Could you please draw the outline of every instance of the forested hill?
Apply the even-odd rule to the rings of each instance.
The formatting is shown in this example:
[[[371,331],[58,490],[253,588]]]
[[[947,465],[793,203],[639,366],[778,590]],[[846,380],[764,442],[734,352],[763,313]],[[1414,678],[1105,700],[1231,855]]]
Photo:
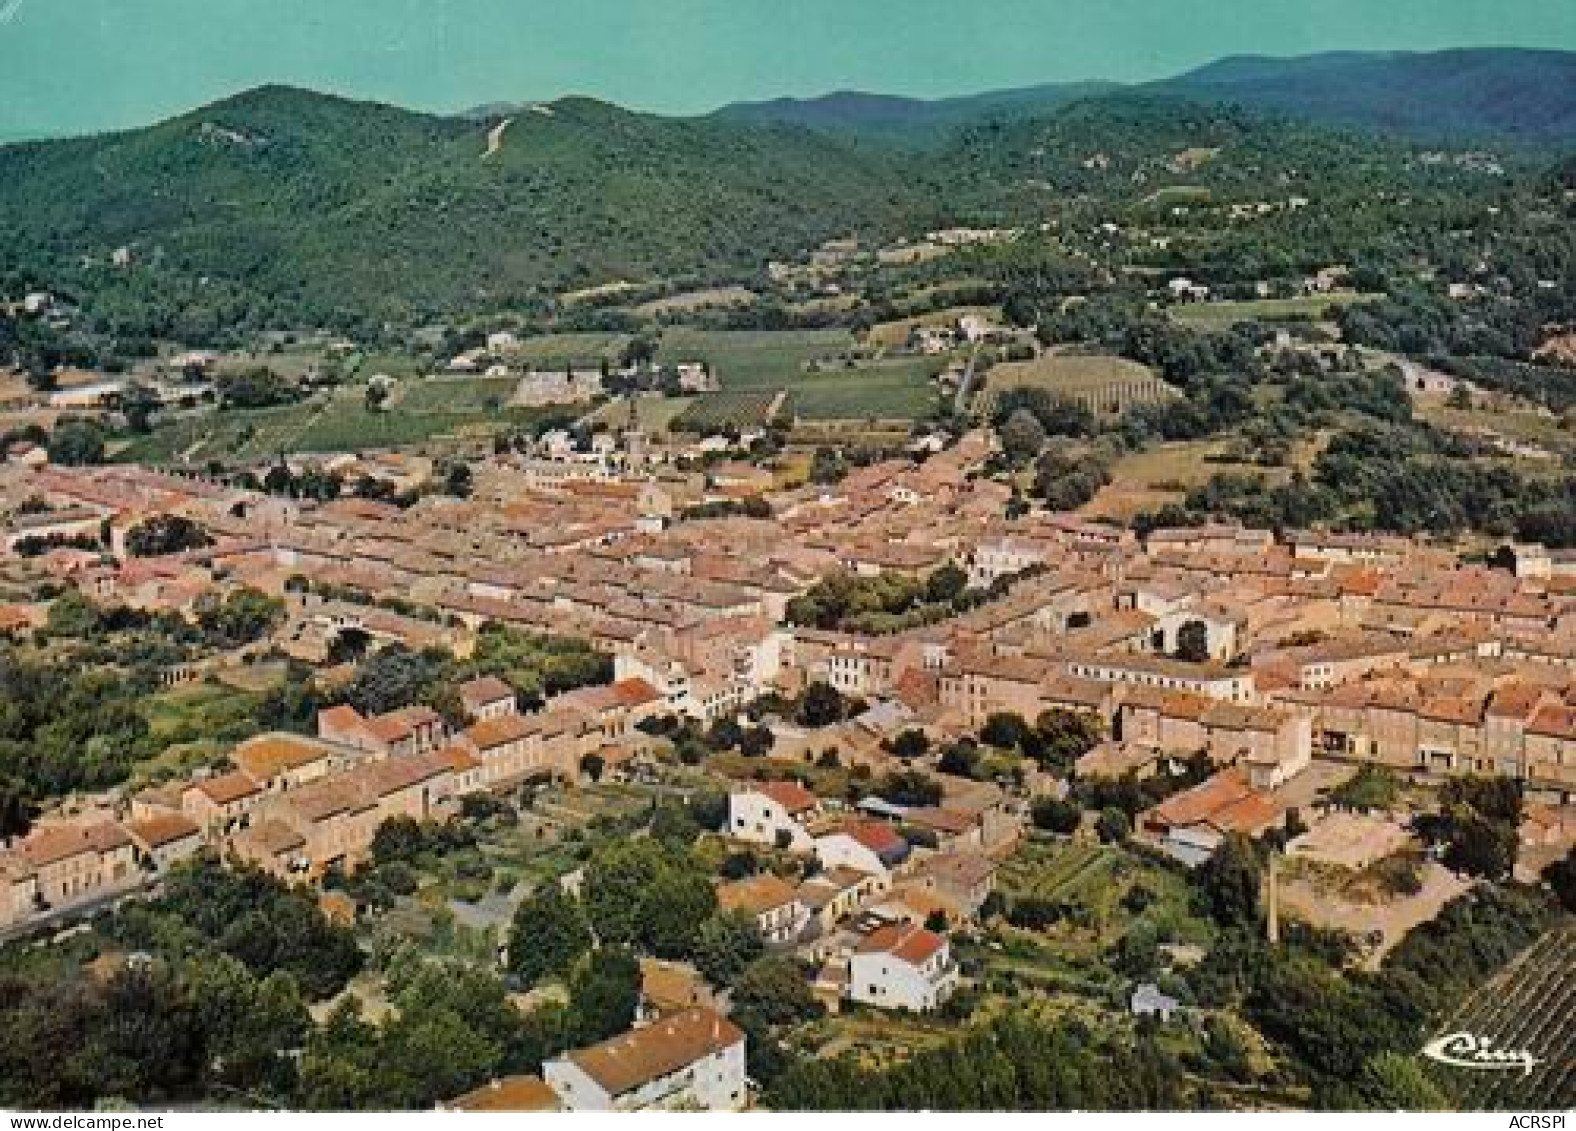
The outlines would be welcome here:
[[[170,274],[277,295],[280,302],[332,310],[348,301],[398,320],[421,310],[456,310],[516,301],[541,283],[564,287],[614,278],[757,269],[773,255],[787,255],[846,231],[893,232],[926,223],[933,191],[890,156],[803,129],[639,115],[587,99],[564,100],[491,121],[434,117],[282,87],[268,86],[141,131],[0,148],[0,262],[44,266],[106,258],[123,246]]]
[[[1423,53],[1331,53],[1291,58],[1244,56],[1223,59],[1181,76],[1125,88],[1113,83],[1043,85],[959,98],[926,100],[847,91],[811,99],[783,99],[723,107],[719,118],[797,124],[841,135],[922,147],[940,143],[954,130],[994,120],[1006,123],[1041,115],[1068,102],[1118,90],[1211,103],[1228,102],[1250,110],[1275,112],[1313,123],[1356,127],[1416,140],[1510,142],[1536,146],[1576,146],[1576,52],[1484,48]]]
[[[1319,122],[1344,124],[1427,140],[1513,140],[1531,144],[1576,146],[1576,52],[1486,48],[1423,53],[1330,53],[1299,58],[1233,57],[1149,88],[1158,93],[1178,93],[1210,101],[1228,101],[1249,107],[1280,112]]]
[[[1018,119],[1043,115],[1059,106],[1119,90],[1121,84],[1098,82],[1045,85],[955,98],[926,100],[853,91],[843,91],[808,99],[789,98],[733,104],[715,112],[718,119],[763,124],[796,125],[844,136],[916,148],[930,147],[947,140],[954,131],[987,119]]]
[[[828,238],[855,234],[869,245],[951,224],[1042,224],[1075,207],[1161,207],[1168,191],[1213,194],[1228,202],[1298,194],[1329,205],[1367,199],[1377,184],[1406,185],[1417,163],[1408,145],[1235,108],[1125,91],[1067,103],[1036,116],[990,117],[920,151],[788,124],[642,115],[584,98],[498,110],[491,117],[438,117],[281,87],[267,86],[137,132],[0,147],[0,267],[7,290],[42,284],[84,301],[97,327],[117,333],[198,341],[261,327],[403,325],[499,309],[530,310],[557,293],[623,280],[702,286],[762,280],[767,260],[799,257]],[[1359,206],[1328,213],[1333,234],[1352,234]],[[109,266],[122,247],[132,256],[132,270]],[[1433,182],[1454,175],[1447,165],[1426,174]]]

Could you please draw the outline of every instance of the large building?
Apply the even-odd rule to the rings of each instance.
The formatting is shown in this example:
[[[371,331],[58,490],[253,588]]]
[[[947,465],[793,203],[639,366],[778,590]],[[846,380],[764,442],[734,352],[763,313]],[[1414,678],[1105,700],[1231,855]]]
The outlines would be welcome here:
[[[567,1111],[620,1111],[675,1110],[739,1111],[748,1104],[744,1032],[713,1010],[698,1008],[682,1012],[588,1048],[574,1050],[543,1064],[543,1077]]]

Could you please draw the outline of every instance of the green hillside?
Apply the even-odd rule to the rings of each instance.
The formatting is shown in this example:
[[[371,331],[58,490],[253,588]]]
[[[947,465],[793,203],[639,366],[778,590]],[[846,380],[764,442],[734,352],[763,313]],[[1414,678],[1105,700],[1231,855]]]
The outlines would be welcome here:
[[[801,129],[650,117],[581,98],[519,113],[501,133],[497,151],[486,157],[493,123],[441,118],[270,86],[130,134],[0,148],[0,260],[57,271],[129,246],[148,269],[125,281],[105,279],[102,265],[78,280],[82,287],[133,303],[136,289],[161,273],[169,301],[179,309],[182,285],[206,277],[204,304],[237,292],[266,293],[280,318],[330,322],[337,313],[399,320],[530,301],[540,290],[660,274],[751,272],[768,259],[849,231],[879,233],[922,221],[926,193],[888,159]]]

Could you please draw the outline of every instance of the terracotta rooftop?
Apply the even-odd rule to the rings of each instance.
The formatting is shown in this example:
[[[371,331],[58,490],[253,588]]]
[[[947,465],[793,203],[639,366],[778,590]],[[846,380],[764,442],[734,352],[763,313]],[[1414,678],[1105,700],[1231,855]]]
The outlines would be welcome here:
[[[780,877],[770,873],[764,873],[724,884],[717,889],[718,905],[725,911],[741,911],[756,915],[781,907],[795,900],[795,889]]]
[[[458,692],[462,704],[468,710],[473,710],[494,702],[505,700],[513,700],[515,693],[512,687],[500,678],[493,676],[487,676],[468,681],[460,685]]]
[[[132,838],[150,849],[161,847],[199,834],[199,827],[189,819],[178,814],[171,813],[151,816],[128,824],[127,829]]]
[[[282,733],[272,733],[258,736],[239,745],[231,752],[231,760],[246,774],[259,781],[267,781],[287,772],[327,758],[329,753],[324,747],[301,736]]]
[[[262,789],[255,780],[242,771],[234,771],[195,782],[192,787],[205,795],[216,804],[225,805],[261,793]]]
[[[441,1105],[452,1111],[490,1113],[520,1113],[553,1112],[560,1110],[561,1104],[558,1096],[538,1075],[526,1074],[496,1079]]]
[[[819,801],[815,794],[796,782],[784,781],[754,783],[747,788],[771,799],[792,815],[812,810],[818,806]]]
[[[706,1057],[744,1041],[744,1033],[730,1021],[710,1009],[698,1008],[677,1014],[640,1029],[636,1029],[589,1048],[568,1052],[566,1056],[613,1097],[621,1096],[651,1082],[671,1075]]]
[[[945,948],[946,940],[941,936],[922,927],[902,923],[883,926],[870,934],[858,944],[860,953],[887,953],[900,960],[915,966],[921,965]]]

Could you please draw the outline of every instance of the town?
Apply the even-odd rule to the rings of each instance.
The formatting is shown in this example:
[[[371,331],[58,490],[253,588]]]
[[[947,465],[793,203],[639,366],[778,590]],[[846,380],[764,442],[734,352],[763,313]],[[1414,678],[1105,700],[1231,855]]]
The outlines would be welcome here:
[[[836,482],[775,489],[752,467],[713,463],[704,478],[672,470],[698,453],[626,428],[585,453],[554,440],[469,461],[466,497],[433,493],[406,507],[357,497],[315,502],[142,467],[56,468],[22,444],[4,470],[8,587],[44,596],[3,607],[13,640],[115,639],[150,617],[237,624],[153,666],[153,694],[177,703],[196,690],[242,694],[294,679],[313,708],[286,727],[223,743],[189,771],[171,764],[104,791],[75,791],[5,846],[0,925],[10,936],[67,934],[125,899],[159,899],[169,877],[208,857],[311,892],[342,921],[385,930],[439,892],[452,926],[503,967],[522,965],[540,900],[596,900],[588,885],[619,882],[612,831],[646,815],[687,814],[677,833],[698,869],[687,939],[640,943],[638,1026],[545,1062],[540,1076],[495,1079],[441,1102],[468,1108],[740,1107],[751,1101],[744,1032],[725,1015],[761,968],[713,954],[712,922],[738,925],[732,945],[802,982],[781,993],[811,1013],[931,1017],[998,982],[995,948],[1074,915],[1076,936],[1105,934],[1123,917],[1088,880],[1152,899],[1224,853],[1252,852],[1270,869],[1265,928],[1273,941],[1283,918],[1353,935],[1370,966],[1480,877],[1534,882],[1576,844],[1576,558],[1520,544],[1493,568],[1402,537],[1207,526],[1133,531],[1066,513],[1035,510],[1005,519],[1010,489],[980,474],[998,443],[974,430],[936,452],[854,468]],[[420,873],[388,891],[391,834],[494,822],[501,811],[536,828],[524,871],[503,870],[484,849],[482,890]],[[1131,965],[1130,1012],[1167,1018],[1188,1008],[1162,988],[1197,957],[1187,924],[1172,921]],[[519,678],[511,645],[558,641],[585,661],[554,686]],[[1510,783],[1513,806],[1452,787]],[[897,598],[890,626],[848,627]],[[1055,885],[1029,865],[1050,853]]]
[[[1078,19],[1086,0],[897,11],[817,20],[813,4],[703,21],[711,0],[611,19],[624,0],[484,14],[334,0],[286,37],[244,5],[210,21],[172,20],[168,3],[0,6],[0,41],[22,45],[0,76],[0,1102],[10,1111],[536,1113],[1562,1111],[1576,1106],[1576,69],[1551,12],[1524,33],[1541,48],[1477,47],[1396,16],[1348,33],[1334,3],[1288,38],[1238,1]],[[908,68],[907,95],[847,89]],[[280,57],[283,40],[313,44],[311,65]],[[148,44],[161,26],[183,65]]]

